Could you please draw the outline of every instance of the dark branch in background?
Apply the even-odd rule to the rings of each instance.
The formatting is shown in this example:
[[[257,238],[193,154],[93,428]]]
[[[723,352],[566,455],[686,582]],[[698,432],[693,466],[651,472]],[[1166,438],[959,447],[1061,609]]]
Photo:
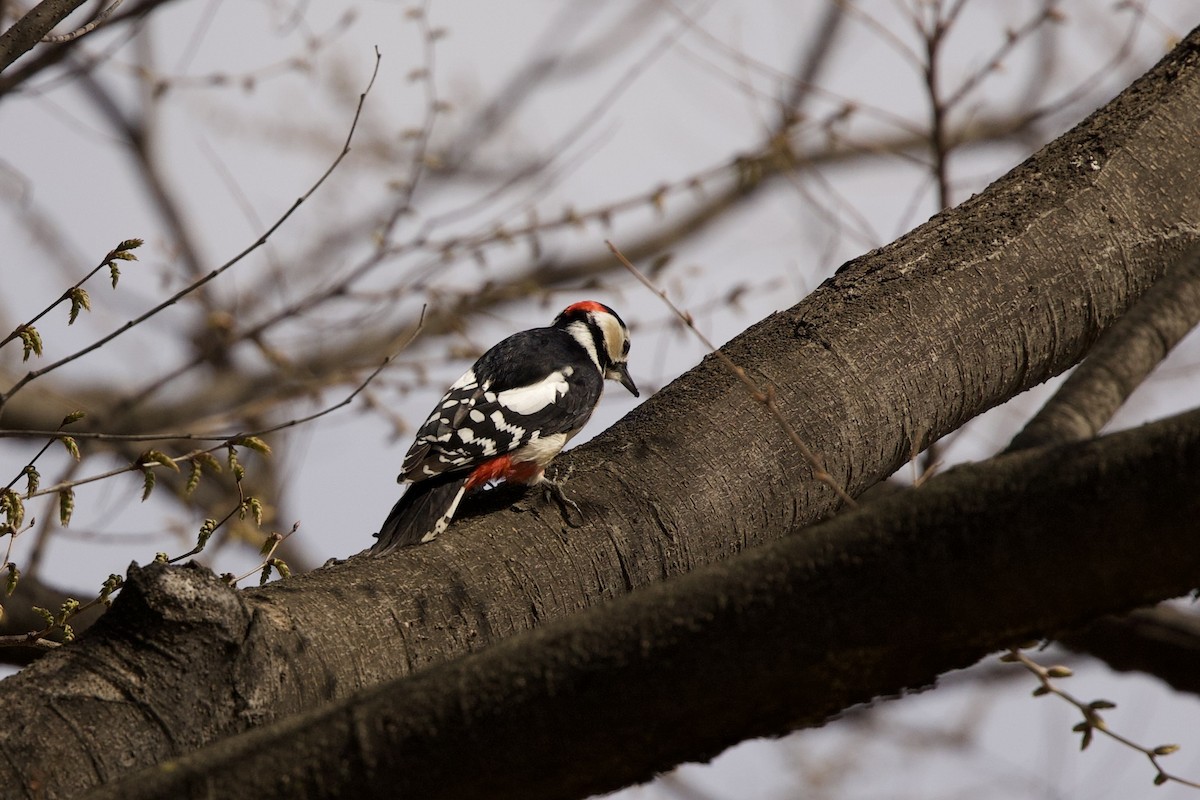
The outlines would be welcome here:
[[[1186,591],[1200,568],[1200,549],[1187,547],[1200,511],[1200,495],[1187,488],[1200,465],[1200,411],[1094,441],[1015,454],[950,471],[928,483],[754,550],[461,658],[119,779],[86,796],[91,800],[226,796],[289,797],[297,785],[313,788],[313,797],[538,798],[581,797],[642,781],[681,762],[707,759],[736,742],[818,724],[848,706],[929,684],[944,670],[964,666],[1008,643],[1045,635],[1106,611],[1134,606],[1149,598]],[[487,752],[488,770],[462,770],[463,752]],[[989,597],[985,605],[946,602],[946,597]],[[1013,585],[1037,585],[1038,593],[1013,591]],[[1128,572],[1112,572],[1113,562],[1129,565]],[[846,586],[871,586],[871,591],[846,592]]]
[[[74,11],[84,4],[85,0],[44,0],[19,19],[0,36],[0,72],[8,68],[15,60],[38,44],[57,25]]]
[[[785,127],[798,116],[825,66],[829,63],[833,49],[846,17],[844,5],[837,0],[827,0],[824,11],[801,54],[793,82],[783,98],[780,127]]]
[[[40,48],[19,64],[0,74],[0,99],[30,79],[40,75],[70,54],[82,39],[77,38],[69,41]],[[113,16],[105,25],[108,30],[123,24],[131,23],[136,26],[152,11],[173,0],[142,0],[142,2],[122,7],[126,10]],[[97,65],[94,61],[81,67],[85,72]],[[39,7],[51,4],[44,1]]]
[[[1058,641],[1067,647],[1103,660],[1110,668],[1122,671],[1139,671],[1159,678],[1177,690],[1200,696],[1200,672],[1195,668],[1200,661],[1200,619],[1194,611],[1186,611],[1166,604],[1150,608],[1139,609],[1124,615],[1103,617],[1085,626],[1058,637]]]

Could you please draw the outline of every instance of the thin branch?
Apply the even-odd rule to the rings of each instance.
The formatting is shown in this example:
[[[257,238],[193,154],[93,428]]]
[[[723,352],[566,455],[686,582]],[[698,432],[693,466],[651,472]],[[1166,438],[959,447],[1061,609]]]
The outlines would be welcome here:
[[[377,48],[374,68],[366,89],[361,93],[351,125],[342,149],[330,165],[311,187],[292,204],[257,240],[219,267],[190,284],[161,303],[112,332],[78,351],[43,368],[29,372],[22,378],[5,394],[0,394],[0,412],[8,400],[29,382],[93,352],[124,333],[168,308],[213,280],[238,263],[266,243],[273,234],[293,215],[295,211],[317,191],[350,152],[350,144],[359,121],[365,100],[372,87],[377,76],[381,57]]]
[[[1153,781],[1158,786],[1169,781],[1200,790],[1200,783],[1180,777],[1163,769],[1159,759],[1178,751],[1178,745],[1168,744],[1151,748],[1143,746],[1127,737],[1112,730],[1100,714],[1101,710],[1116,708],[1115,704],[1104,700],[1082,701],[1057,686],[1052,679],[1070,677],[1072,673],[1068,668],[1060,666],[1044,667],[1016,648],[1012,648],[1002,657],[1002,661],[1019,664],[1038,678],[1040,685],[1034,692],[1035,696],[1053,694],[1079,709],[1084,719],[1073,729],[1081,734],[1081,749],[1085,749],[1092,741],[1093,733],[1097,731],[1124,746],[1145,755],[1157,772]]]
[[[122,4],[125,0],[112,0],[111,4],[103,9],[90,21],[84,25],[66,34],[55,35],[51,34],[42,37],[41,43],[60,44],[77,39],[91,32],[106,22],[109,18]]]
[[[339,402],[311,414],[251,432],[218,432],[202,434],[190,433],[126,434],[112,434],[100,432],[72,432],[70,437],[83,440],[130,442],[175,440],[180,441],[214,441],[222,444],[246,436],[260,437],[286,429],[302,425],[322,417],[348,405],[395,359],[399,352],[407,348],[420,332],[424,323],[424,306],[418,323],[411,334],[398,350],[388,356],[360,382],[354,390]],[[61,439],[61,431],[0,430],[0,438],[39,438],[45,435]]]

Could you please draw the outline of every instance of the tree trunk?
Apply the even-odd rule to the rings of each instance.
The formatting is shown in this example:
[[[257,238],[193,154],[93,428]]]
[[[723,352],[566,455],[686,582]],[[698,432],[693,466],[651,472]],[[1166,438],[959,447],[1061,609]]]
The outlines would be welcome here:
[[[77,642],[42,659],[0,686],[10,722],[0,733],[0,785],[28,797],[63,797],[263,722],[280,719],[367,686],[476,650],[520,631],[765,543],[835,513],[838,504],[772,420],[714,359],[709,358],[566,460],[575,468],[570,490],[588,517],[583,527],[569,530],[547,504],[506,511],[496,497],[474,506],[496,512],[462,519],[436,542],[385,558],[357,559],[257,590],[233,592],[198,568],[136,570],[111,612]],[[890,246],[849,263],[803,302],[754,326],[723,349],[758,382],[773,389],[782,412],[839,482],[856,495],[889,475],[921,448],[972,417],[1071,366],[1197,236],[1200,211],[1200,31],[1194,31],[1164,61],[1114,101],[962,206],[936,217]],[[1127,553],[1114,552],[1108,569],[1141,580]],[[367,545],[368,531],[346,531],[344,541]],[[877,580],[912,581],[912,574],[883,574]]]

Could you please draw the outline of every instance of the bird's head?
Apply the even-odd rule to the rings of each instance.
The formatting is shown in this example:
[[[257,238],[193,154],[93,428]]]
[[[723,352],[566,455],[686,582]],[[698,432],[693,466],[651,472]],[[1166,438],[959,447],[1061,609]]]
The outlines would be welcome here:
[[[583,346],[606,379],[617,381],[637,397],[639,392],[628,371],[627,363],[630,346],[629,328],[612,308],[595,301],[580,301],[569,306],[560,313],[552,326],[564,329]]]

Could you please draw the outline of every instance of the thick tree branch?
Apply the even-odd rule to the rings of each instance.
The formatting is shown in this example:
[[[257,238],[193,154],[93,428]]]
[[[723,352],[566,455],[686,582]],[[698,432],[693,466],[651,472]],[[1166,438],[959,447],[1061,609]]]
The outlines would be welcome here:
[[[357,559],[255,591],[233,593],[198,570],[149,570],[86,635],[0,684],[0,702],[21,725],[0,729],[0,784],[19,792],[68,795],[239,731],[309,709],[315,704],[477,649],[555,619],[784,536],[837,510],[833,496],[726,370],[708,359],[566,460],[575,467],[571,493],[588,515],[585,526],[569,530],[546,505],[478,516],[483,501],[435,542],[384,558]],[[780,410],[852,495],[889,476],[918,446],[1073,364],[1197,237],[1200,220],[1200,34],[1200,29],[1116,100],[962,206],[938,216],[894,244],[849,263],[801,304],[760,322],[722,349],[761,385],[773,387]],[[1070,580],[1072,563],[1051,562],[1063,579],[1037,588],[1047,602],[1122,582],[1145,589],[1164,585],[1147,572],[1152,556],[1117,544],[1087,583]],[[912,575],[894,568],[861,585],[888,597]],[[983,569],[1006,553],[986,549],[998,532],[977,529]],[[956,627],[945,647],[964,642],[963,661],[984,646]],[[967,594],[953,604],[987,616],[990,596]],[[838,667],[875,676],[871,649]],[[1029,620],[1042,625],[1053,619],[1034,601]],[[855,559],[856,553],[831,540],[832,558]],[[370,531],[346,531],[345,541],[368,544]],[[906,632],[921,619],[895,619],[896,631]],[[960,497],[966,517],[974,494]],[[392,498],[380,498],[381,518]]]
[[[310,798],[372,797],[546,799],[582,797],[639,782],[686,760],[703,760],[742,740],[818,724],[853,704],[931,684],[940,674],[1016,642],[1041,637],[1098,615],[1189,590],[1200,576],[1200,549],[1191,546],[1200,505],[1193,478],[1200,470],[1200,411],[1096,441],[1021,453],[950,471],[927,484],[725,561],[456,660],[380,686],[327,708],[294,717],[126,777],[88,796],[90,800],[249,796],[262,799],[291,797],[300,785]],[[479,753],[487,768],[463,769],[463,753]],[[1131,569],[1112,569],[1127,558]]]
[[[1053,443],[1079,440],[1094,437],[1180,340],[1200,322],[1200,246],[1191,250],[1168,271],[1123,318],[1106,331],[1086,358],[1010,444],[1009,451]]]

